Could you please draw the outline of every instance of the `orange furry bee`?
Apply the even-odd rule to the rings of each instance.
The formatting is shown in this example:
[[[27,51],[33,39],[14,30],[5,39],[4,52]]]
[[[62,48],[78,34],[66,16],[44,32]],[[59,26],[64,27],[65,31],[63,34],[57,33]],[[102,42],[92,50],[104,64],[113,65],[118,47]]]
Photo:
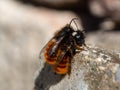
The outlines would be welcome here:
[[[73,18],[70,22],[69,24],[68,24],[55,34],[53,38],[47,43],[41,51],[40,53],[40,57],[44,57],[44,58],[48,64],[52,67],[53,71],[58,74],[68,74],[66,73],[70,74],[71,68],[71,61],[73,57],[77,52],[77,49],[81,51],[85,49],[82,48],[83,45],[86,46],[85,43],[85,38],[84,31],[80,31],[77,27],[77,30],[74,30],[71,25],[72,22],[74,21],[75,25],[76,24],[74,20],[77,19],[78,18]]]

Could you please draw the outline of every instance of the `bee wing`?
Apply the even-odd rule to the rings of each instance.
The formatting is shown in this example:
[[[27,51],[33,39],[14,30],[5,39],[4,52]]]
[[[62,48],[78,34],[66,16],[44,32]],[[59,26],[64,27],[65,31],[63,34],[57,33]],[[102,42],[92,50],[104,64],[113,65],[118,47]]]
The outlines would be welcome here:
[[[66,46],[67,50],[65,51],[61,51],[61,52],[58,57],[57,60],[56,64],[53,65],[55,66],[52,66],[53,69],[56,73],[61,74],[66,74],[67,72],[70,73],[68,67],[69,69],[69,64],[70,62],[69,57],[66,53],[70,50],[71,46],[67,47]]]
[[[60,43],[64,37],[62,35],[62,38],[61,36],[59,40],[55,40],[57,39],[54,37],[50,40],[49,41],[42,49],[40,53],[39,57],[41,60],[43,56],[44,57],[43,53],[44,53],[46,48],[49,47],[47,48],[52,48],[48,46],[49,44],[49,43],[53,42],[53,46],[55,46],[56,48],[53,49],[56,50],[57,48],[57,45],[58,47]]]
[[[43,52],[44,53],[46,46],[47,48],[48,43],[50,43],[53,38],[50,40],[49,41],[41,50],[39,56],[40,60],[43,56]]]
[[[65,36],[65,34],[64,30],[69,28],[67,27],[63,27],[66,28],[56,32],[54,37],[43,47],[40,53],[39,59],[40,58],[41,59],[43,55],[43,53],[44,53],[46,48],[51,41],[54,41],[54,45],[59,45],[61,41]]]
[[[62,53],[58,56],[56,65],[54,66],[57,66],[62,60],[71,47],[72,46],[68,46],[66,50],[67,51],[60,52]]]

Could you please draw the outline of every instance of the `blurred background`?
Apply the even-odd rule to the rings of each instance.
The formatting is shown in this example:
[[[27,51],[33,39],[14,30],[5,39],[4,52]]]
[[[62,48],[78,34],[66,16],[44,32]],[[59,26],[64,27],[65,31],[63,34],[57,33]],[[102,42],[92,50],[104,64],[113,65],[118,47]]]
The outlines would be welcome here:
[[[67,24],[69,23],[72,18],[78,17],[79,19],[79,28],[86,31],[86,44],[99,47],[104,48],[111,50],[120,51],[120,0],[0,0],[0,90],[32,90],[34,86],[34,79],[36,75],[36,72],[40,66],[39,65],[39,54],[41,49],[49,39],[53,36],[55,32],[59,30]]]

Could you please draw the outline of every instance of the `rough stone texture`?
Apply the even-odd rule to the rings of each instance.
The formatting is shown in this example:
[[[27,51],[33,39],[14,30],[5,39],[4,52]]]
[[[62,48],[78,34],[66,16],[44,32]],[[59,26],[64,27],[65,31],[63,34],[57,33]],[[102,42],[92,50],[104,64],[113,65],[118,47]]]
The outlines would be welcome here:
[[[42,68],[44,64],[41,65],[37,64],[41,61],[38,58],[41,49],[45,44],[53,35],[57,30],[59,30],[68,23],[69,23],[70,19],[77,16],[76,14],[70,11],[62,11],[45,8],[41,7],[42,8],[36,8],[32,6],[28,5],[24,5],[13,1],[11,0],[0,0],[0,89],[3,90],[32,90],[34,86],[34,79],[35,73],[39,67]],[[86,35],[86,43],[94,45],[101,46],[104,48],[106,48],[120,51],[119,44],[120,46],[120,32],[108,32],[104,33],[104,32],[98,35],[99,32],[93,33],[91,32]],[[51,81],[50,85],[54,85],[51,87],[56,88],[54,86],[58,80],[61,84],[61,82],[64,78],[69,83],[73,81],[69,81],[66,77],[68,76],[61,76],[51,75],[51,78],[59,78],[55,81]],[[86,84],[86,80],[84,83],[82,77],[84,72],[80,70],[81,76],[79,76],[80,83],[81,87],[87,87]],[[116,74],[116,76],[115,80],[118,81],[120,80],[120,70],[118,70]],[[75,77],[74,77],[75,80],[79,78]],[[80,19],[80,25],[81,23],[81,17]],[[46,76],[48,78],[50,74]],[[73,77],[73,74],[71,74],[71,77]],[[72,85],[76,85],[76,83]],[[59,84],[58,85],[60,88]]]
[[[35,82],[35,90],[120,90],[120,74],[119,76],[120,70],[120,52],[115,52],[109,51],[95,47],[90,47],[84,51],[80,53],[75,55],[74,59],[72,61],[72,65],[71,63],[72,68],[71,71],[71,75],[58,75],[54,73],[53,72],[50,67],[50,66],[45,63],[45,62],[41,60],[40,65],[40,70]]]

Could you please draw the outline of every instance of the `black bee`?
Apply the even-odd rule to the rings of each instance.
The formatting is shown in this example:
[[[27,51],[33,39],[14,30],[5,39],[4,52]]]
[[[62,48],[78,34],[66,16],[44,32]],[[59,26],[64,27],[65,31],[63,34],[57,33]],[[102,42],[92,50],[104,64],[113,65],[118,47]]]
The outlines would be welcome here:
[[[81,46],[86,46],[85,41],[85,36],[84,31],[80,31],[77,27],[77,31],[76,29],[75,31],[71,25],[72,21],[73,23],[73,20],[76,25],[75,20],[78,18],[73,18],[70,22],[69,24],[68,24],[55,34],[53,38],[47,43],[41,51],[40,56],[40,57],[44,57],[44,58],[48,64],[52,67],[53,71],[57,73],[58,74],[64,74],[68,73],[69,74],[71,70],[71,61],[73,57],[77,52],[77,50],[81,51],[85,49]]]

